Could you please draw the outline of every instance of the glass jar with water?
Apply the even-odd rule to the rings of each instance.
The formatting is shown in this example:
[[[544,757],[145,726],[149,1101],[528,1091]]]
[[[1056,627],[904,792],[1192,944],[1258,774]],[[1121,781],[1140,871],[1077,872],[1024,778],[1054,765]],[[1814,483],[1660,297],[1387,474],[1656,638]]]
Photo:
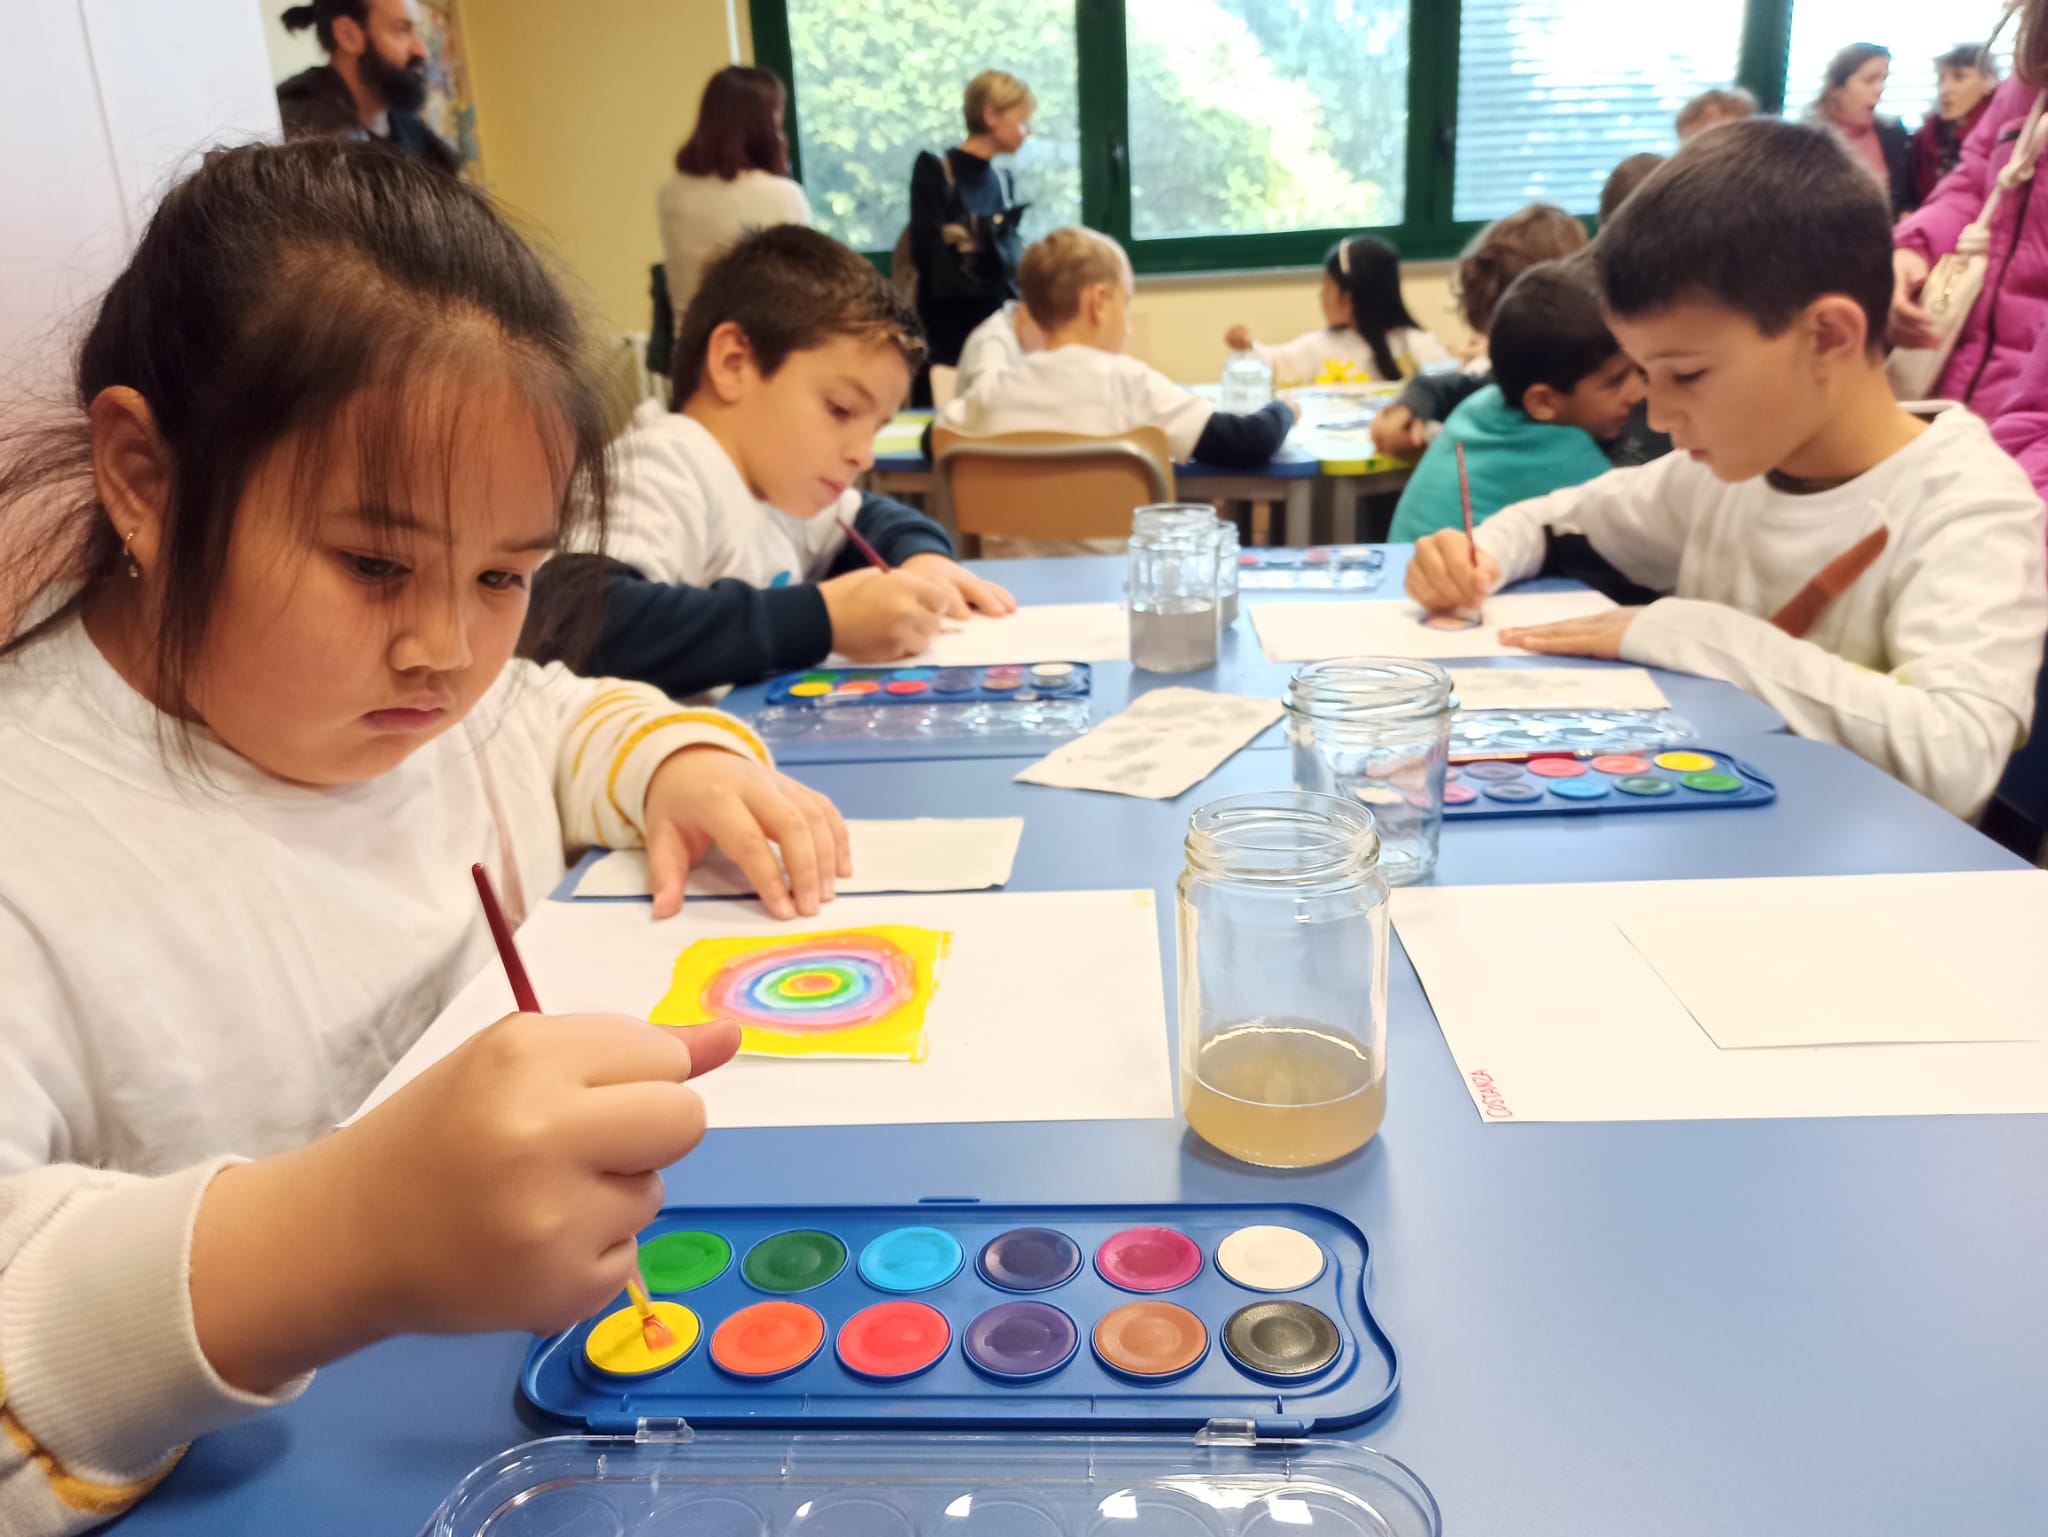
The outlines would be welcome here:
[[[1372,812],[1380,842],[1380,864],[1389,885],[1409,884],[1429,877],[1437,861],[1453,706],[1451,679],[1444,669],[1427,661],[1366,657],[1338,659],[1304,665],[1291,678],[1286,701],[1286,721],[1296,787],[1366,806]]]
[[[1223,525],[1207,504],[1161,504],[1136,510],[1128,550],[1128,601],[1132,663],[1141,669],[1158,672],[1184,672],[1213,668],[1218,660],[1222,597]]]
[[[1274,398],[1274,376],[1271,367],[1254,352],[1249,349],[1231,352],[1222,373],[1219,408],[1227,413],[1242,414],[1259,410]]]
[[[1152,532],[1184,527],[1200,533],[1213,524],[1220,535],[1218,578],[1221,626],[1226,630],[1235,623],[1239,612],[1239,573],[1242,551],[1239,531],[1234,521],[1221,515],[1213,503],[1168,503],[1140,506],[1133,513],[1133,530]]]
[[[1235,796],[1203,806],[1191,817],[1177,897],[1182,1099],[1187,1123],[1208,1143],[1234,1158],[1266,1167],[1307,1167],[1337,1159],[1365,1144],[1379,1129],[1385,1106],[1388,897],[1372,815],[1360,803],[1319,794],[1281,791]]]

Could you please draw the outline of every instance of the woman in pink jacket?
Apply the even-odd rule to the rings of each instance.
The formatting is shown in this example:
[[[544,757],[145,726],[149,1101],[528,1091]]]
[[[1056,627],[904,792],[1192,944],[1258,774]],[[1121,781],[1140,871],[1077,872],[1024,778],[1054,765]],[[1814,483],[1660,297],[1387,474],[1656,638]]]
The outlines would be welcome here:
[[[2024,465],[2037,488],[2048,494],[2048,319],[2048,196],[2029,181],[2003,196],[1990,231],[1989,262],[1982,296],[1968,319],[1933,394],[1962,401],[1991,424],[1995,438]],[[1962,230],[1978,218],[1998,173],[2012,157],[2016,141],[2048,77],[2048,0],[2026,0],[2015,56],[2015,74],[2000,87],[1964,148],[1959,166],[1939,184],[1919,212],[1899,225],[1895,237],[1896,286],[1889,333],[1895,346],[1928,346],[1935,340],[1917,296],[1934,263],[1955,249]]]

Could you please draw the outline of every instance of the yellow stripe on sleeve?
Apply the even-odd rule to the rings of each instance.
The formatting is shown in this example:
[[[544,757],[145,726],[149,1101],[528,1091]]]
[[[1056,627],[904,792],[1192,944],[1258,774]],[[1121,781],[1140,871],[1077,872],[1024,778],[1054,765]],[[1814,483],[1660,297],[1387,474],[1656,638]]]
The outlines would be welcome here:
[[[118,1485],[99,1484],[70,1474],[26,1429],[11,1410],[0,1404],[0,1429],[23,1456],[38,1469],[55,1497],[66,1506],[97,1519],[108,1519],[129,1509],[161,1483],[185,1452],[183,1446],[172,1453],[162,1469],[145,1479]]]
[[[606,794],[611,806],[629,826],[640,826],[640,820],[626,811],[616,798],[617,782],[633,752],[646,738],[665,727],[676,724],[707,726],[729,733],[738,740],[746,752],[764,765],[771,764],[770,755],[761,740],[738,719],[716,711],[690,710],[663,715],[641,725],[630,734],[617,750],[607,779]]]

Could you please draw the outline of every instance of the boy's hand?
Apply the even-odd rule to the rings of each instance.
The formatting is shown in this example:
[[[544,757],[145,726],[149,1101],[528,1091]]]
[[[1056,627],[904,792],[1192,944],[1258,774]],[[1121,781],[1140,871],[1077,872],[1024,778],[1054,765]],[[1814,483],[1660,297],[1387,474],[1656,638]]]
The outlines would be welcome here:
[[[1501,575],[1497,560],[1481,548],[1475,571],[1468,540],[1461,529],[1443,530],[1418,540],[1404,580],[1408,595],[1430,612],[1452,612],[1479,609],[1486,594],[1499,584]]]
[[[1916,251],[1900,248],[1893,251],[1895,284],[1888,325],[1888,336],[1894,346],[1902,348],[1925,348],[1935,346],[1938,339],[1926,310],[1916,300],[1931,270],[1928,261]]]
[[[1503,629],[1500,633],[1501,642],[1536,653],[1570,655],[1612,660],[1620,658],[1622,639],[1640,607],[1622,607],[1591,615],[1534,627]]]
[[[884,573],[874,570],[856,571],[819,583],[819,590],[826,603],[835,650],[857,663],[887,663],[922,652],[955,601],[950,586],[906,568]]]
[[[731,1058],[739,1040],[730,1023],[674,1031],[618,1016],[546,1016],[509,1015],[461,1046],[358,1122],[297,1151],[222,1170],[205,1193],[193,1234],[190,1283],[195,1328],[206,1357],[227,1380],[250,1391],[271,1391],[299,1373],[393,1333],[516,1329],[548,1334],[589,1315],[619,1293],[635,1262],[635,1238],[664,1200],[661,1171],[695,1148],[705,1130],[705,1108],[688,1082]]]
[[[686,748],[663,761],[650,780],[645,800],[644,824],[655,919],[671,916],[683,905],[686,876],[714,844],[737,864],[774,917],[811,916],[834,897],[836,878],[852,875],[849,840],[842,817],[827,798],[753,759],[714,746]]]
[[[1426,425],[1406,406],[1395,403],[1385,407],[1374,416],[1369,431],[1375,448],[1379,453],[1400,457],[1418,457],[1427,447]]]
[[[966,619],[972,611],[996,617],[1016,612],[1018,603],[1011,593],[1000,585],[977,576],[949,557],[931,551],[907,557],[900,568],[931,578],[945,585],[949,594],[947,617]]]
[[[1230,327],[1226,333],[1225,340],[1227,348],[1237,351],[1247,350],[1251,348],[1253,340],[1248,328],[1241,323]]]

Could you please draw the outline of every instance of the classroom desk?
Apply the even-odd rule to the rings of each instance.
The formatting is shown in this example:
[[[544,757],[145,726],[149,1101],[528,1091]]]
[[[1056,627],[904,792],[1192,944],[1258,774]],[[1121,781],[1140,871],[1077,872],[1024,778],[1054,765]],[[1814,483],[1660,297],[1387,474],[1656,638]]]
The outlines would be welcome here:
[[[1283,545],[1304,546],[1312,542],[1313,487],[1320,478],[1334,486],[1332,541],[1349,543],[1357,538],[1359,505],[1365,496],[1404,487],[1412,468],[1411,463],[1372,452],[1370,443],[1358,434],[1323,435],[1298,426],[1271,461],[1257,470],[1234,470],[1195,461],[1175,466],[1176,495],[1184,500],[1220,503],[1239,501],[1281,508]],[[900,413],[876,437],[876,459],[867,477],[867,488],[881,495],[938,495],[937,475],[921,448],[921,436],[931,416],[926,410]]]
[[[1346,1434],[1412,1464],[1436,1492],[1451,1537],[1721,1537],[1734,1533],[1877,1537],[2038,1533],[2048,1503],[2048,1338],[2040,1297],[2048,1234],[2038,1175],[2048,1164],[2048,1118],[2022,1116],[1487,1126],[1474,1113],[1412,969],[1397,955],[1390,981],[1389,1114],[1375,1142],[1338,1165],[1297,1174],[1251,1170],[1210,1154],[1174,1121],[719,1131],[668,1176],[671,1200],[696,1203],[901,1201],[934,1194],[998,1200],[1300,1200],[1336,1208],[1361,1225],[1375,1246],[1375,1308],[1403,1355],[1403,1387],[1387,1412]],[[506,1445],[551,1431],[517,1402],[523,1335],[388,1342],[327,1369],[297,1405],[205,1438],[121,1527],[124,1534],[412,1533],[462,1474]],[[1769,735],[1744,746],[1784,790],[1778,805],[1752,812],[1501,823],[1448,829],[1438,879],[1475,882],[2004,869],[2018,862],[1953,818],[1838,748]],[[1011,890],[1146,886],[1160,894],[1162,959],[1171,996],[1170,893],[1187,811],[1207,797],[1275,783],[1276,755],[1245,753],[1178,802],[1154,803],[1010,784],[1015,762],[842,765],[810,776],[852,814],[1027,815]]]
[[[1282,699],[1295,666],[1265,660],[1248,609],[1262,602],[1396,598],[1411,546],[1388,546],[1388,570],[1380,586],[1372,591],[1319,593],[1263,589],[1241,593],[1239,619],[1224,634],[1217,668],[1189,674],[1153,674],[1118,661],[1092,663],[1091,719],[1099,723],[1154,687],[1196,687]],[[1124,562],[1114,556],[980,562],[974,568],[1007,586],[1025,603],[1123,601]],[[1674,709],[1694,724],[1704,745],[1724,746],[1748,736],[1785,730],[1785,721],[1775,709],[1721,681],[1651,669]],[[1000,741],[958,738],[940,741],[792,741],[773,743],[779,762],[790,767],[837,762],[1000,757],[1043,754]],[[1454,666],[1559,667],[1610,665],[1581,659],[1530,656],[1459,661]],[[733,690],[722,705],[747,717],[764,707],[767,684]],[[1284,730],[1275,724],[1252,742],[1253,749],[1285,748]],[[1551,581],[1523,584],[1522,590],[1562,589],[1573,583]]]

